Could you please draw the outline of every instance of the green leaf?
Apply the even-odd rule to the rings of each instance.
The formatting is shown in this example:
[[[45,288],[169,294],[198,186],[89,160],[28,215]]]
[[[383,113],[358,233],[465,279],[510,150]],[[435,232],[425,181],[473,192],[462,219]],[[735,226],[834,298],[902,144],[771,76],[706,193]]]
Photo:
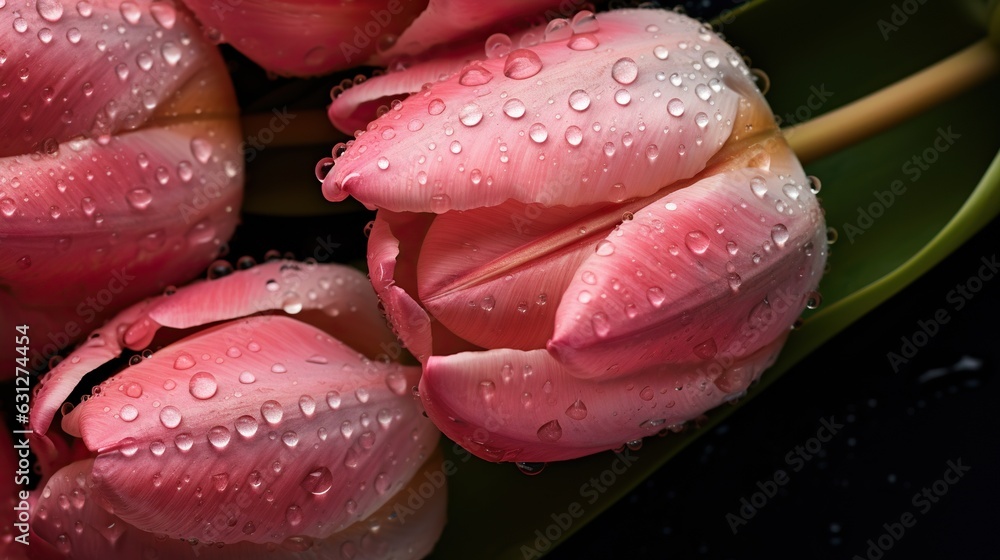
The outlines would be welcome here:
[[[565,537],[575,532],[689,444],[752,399],[813,350],[923,274],[1000,213],[1000,136],[997,132],[1000,80],[994,79],[866,141],[807,166],[807,172],[821,178],[826,221],[840,232],[838,242],[831,246],[830,269],[820,286],[825,301],[791,336],[778,361],[738,405],[713,410],[699,428],[647,440],[631,466],[611,452],[548,466],[539,476],[526,477],[512,465],[483,463],[446,441],[447,455],[456,472],[449,480],[449,522],[432,558],[487,558],[536,558]],[[715,25],[733,45],[739,46],[770,78],[769,103],[788,124],[818,116],[893,83],[940,60],[986,36],[990,16],[985,2],[926,2],[911,14],[895,15],[891,3],[829,2],[754,1],[724,15]]]

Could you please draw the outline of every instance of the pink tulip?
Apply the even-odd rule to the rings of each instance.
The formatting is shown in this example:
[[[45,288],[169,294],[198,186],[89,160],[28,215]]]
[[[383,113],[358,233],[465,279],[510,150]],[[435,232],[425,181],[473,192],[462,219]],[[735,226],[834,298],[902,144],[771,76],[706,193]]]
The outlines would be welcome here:
[[[0,10],[4,41],[0,47],[0,97],[3,101],[3,132],[0,149],[0,314],[12,324],[28,324],[32,330],[32,361],[37,368],[131,302],[193,278],[212,261],[235,228],[242,192],[243,165],[235,99],[224,64],[213,46],[201,39],[200,29],[190,14],[164,1],[68,3],[40,0]],[[10,344],[0,350],[0,357],[9,364],[15,358]]]
[[[120,354],[123,349],[163,348],[132,358],[132,365],[93,388],[93,394],[63,417],[62,430],[81,439],[95,457],[70,464],[49,479],[38,505],[37,533],[61,551],[77,558],[140,557],[163,543],[161,535],[194,543],[227,545],[194,549],[174,540],[160,557],[254,558],[284,548],[283,557],[322,558],[351,549],[372,557],[418,558],[428,554],[444,525],[444,490],[408,524],[396,519],[398,495],[422,469],[441,470],[431,462],[439,434],[410,393],[421,371],[385,361],[395,342],[377,308],[377,300],[363,274],[345,266],[274,261],[147,300],[123,311],[48,374],[36,398],[30,425],[44,435],[60,406],[84,375]],[[60,496],[68,496],[74,508],[59,507]],[[82,531],[67,530],[79,519],[85,523]]]
[[[542,41],[473,64],[395,105],[347,146],[322,184],[330,201],[352,196],[379,211],[369,240],[370,277],[397,332],[424,367],[419,393],[430,417],[443,432],[475,454],[488,460],[533,462],[568,459],[608,449],[678,426],[739,395],[773,362],[794,321],[815,293],[827,253],[823,215],[803,170],[782,137],[743,60],[706,27],[680,14],[632,9],[549,24]],[[385,79],[406,80],[404,71]]]
[[[264,68],[282,75],[299,76],[317,75],[361,65],[384,65],[400,56],[410,56],[436,45],[461,39],[499,24],[509,25],[559,8],[578,9],[584,2],[577,0],[511,0],[490,5],[487,11],[477,0],[383,0],[359,2],[342,0],[184,0],[209,29],[209,36],[228,43]]]

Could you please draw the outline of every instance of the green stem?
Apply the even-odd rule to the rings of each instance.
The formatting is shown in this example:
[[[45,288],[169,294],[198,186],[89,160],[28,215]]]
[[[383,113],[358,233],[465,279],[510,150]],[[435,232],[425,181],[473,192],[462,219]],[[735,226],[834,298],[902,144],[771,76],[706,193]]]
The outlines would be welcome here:
[[[786,139],[804,165],[864,140],[975,86],[1000,72],[1000,53],[987,39],[983,39],[938,63],[881,90],[807,122],[783,129]]]

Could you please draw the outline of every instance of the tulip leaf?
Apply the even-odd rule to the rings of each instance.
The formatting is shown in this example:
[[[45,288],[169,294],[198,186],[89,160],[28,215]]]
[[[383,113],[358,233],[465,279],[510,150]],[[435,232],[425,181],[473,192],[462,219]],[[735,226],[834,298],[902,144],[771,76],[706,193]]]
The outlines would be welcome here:
[[[711,410],[707,419],[681,433],[647,439],[641,451],[619,455],[609,452],[547,466],[541,474],[528,477],[509,464],[490,464],[474,458],[446,440],[449,481],[449,522],[432,558],[462,558],[477,550],[476,557],[538,558],[628,492],[691,442],[731,415],[785,373],[810,374],[793,368],[798,361],[922,275],[1000,213],[1000,139],[996,131],[1000,80],[995,78],[869,139],[808,165],[805,170],[823,180],[822,198],[828,225],[837,229],[840,238],[831,247],[829,270],[820,285],[824,300],[819,309],[805,316],[802,326],[792,333],[778,361],[737,405]],[[786,125],[808,120],[874,92],[932,64],[986,36],[989,17],[982,2],[921,3],[913,13],[899,12],[888,2],[795,3],[791,0],[753,1],[725,14],[715,23],[730,42],[752,57],[753,65],[767,70],[772,86],[767,99]],[[420,496],[409,496],[411,506],[419,505]]]

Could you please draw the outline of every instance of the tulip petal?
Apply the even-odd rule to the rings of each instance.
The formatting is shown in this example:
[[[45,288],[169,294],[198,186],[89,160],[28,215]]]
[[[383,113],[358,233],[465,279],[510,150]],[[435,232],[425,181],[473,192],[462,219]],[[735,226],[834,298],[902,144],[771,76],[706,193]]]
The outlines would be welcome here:
[[[88,447],[99,454],[94,463],[95,490],[119,517],[143,530],[207,542],[278,542],[298,534],[321,539],[372,513],[406,483],[436,445],[437,433],[430,421],[424,420],[408,389],[418,381],[419,369],[371,361],[311,326],[283,316],[269,316],[230,322],[201,332],[164,349],[101,384],[99,394],[77,407],[64,420],[64,429],[81,434]],[[287,516],[301,514],[301,522],[290,523]]]
[[[182,329],[274,310],[282,310],[289,314],[302,313],[302,320],[315,324],[321,318],[319,326],[348,345],[372,357],[380,353],[383,346],[395,341],[382,316],[377,310],[377,298],[364,274],[346,265],[305,263],[281,260],[264,263],[212,281],[194,283],[181,289],[171,297],[162,298],[146,313],[153,329],[159,326]],[[126,342],[133,347],[140,347],[149,342],[139,342],[152,336],[152,330],[145,328],[145,317],[135,322],[126,336]],[[316,310],[318,315],[307,313]]]
[[[737,142],[748,124],[756,123],[754,134],[774,126],[769,110],[748,75],[747,67],[731,48],[695,21],[668,11],[626,10],[598,14],[599,29],[513,51],[505,57],[482,60],[472,80],[462,72],[409,98],[375,122],[345,150],[322,183],[326,198],[338,201],[351,194],[365,204],[394,211],[441,212],[497,205],[511,198],[526,203],[575,206],[647,196],[676,181],[691,177],[702,170],[725,142]]]
[[[457,335],[477,345],[489,348],[506,347],[526,350],[542,348],[551,336],[557,308],[555,298],[562,294],[580,263],[592,253],[597,240],[579,230],[579,220],[599,210],[593,207],[572,208],[558,207],[546,209],[510,201],[499,206],[439,215],[430,227],[422,245],[417,274],[421,302],[430,313]]]
[[[416,560],[429,554],[444,526],[447,493],[444,487],[431,494],[423,506],[408,516],[399,516],[400,504],[398,499],[388,502],[368,517],[323,540],[293,535],[276,547],[247,542],[232,543],[221,547],[203,542],[193,543],[175,539],[166,539],[159,535],[141,530],[117,517],[99,505],[93,490],[96,482],[91,475],[94,460],[84,460],[68,466],[48,481],[36,508],[39,514],[35,521],[41,541],[32,540],[32,558],[38,560],[50,557],[34,555],[46,550],[51,542],[63,552],[83,560],[105,558],[168,558],[172,560],[254,560],[259,558],[273,560],[322,560],[331,558],[348,557],[358,560],[375,560],[385,558]],[[430,477],[441,471],[441,455],[439,451],[428,460],[417,475],[397,495],[409,495],[410,491],[416,492]],[[63,508],[59,504],[67,501],[72,507]]]
[[[121,354],[123,348],[141,349],[149,345],[161,326],[177,329],[185,329],[210,323],[278,310],[301,314],[302,319],[323,329],[371,357],[386,353],[396,341],[377,309],[376,298],[362,273],[344,265],[299,263],[292,261],[272,261],[210,281],[195,283],[178,289],[173,295],[153,298],[126,309],[93,334],[87,341],[45,376],[32,410],[32,425],[39,434],[46,432],[56,412],[85,374]]]
[[[84,3],[81,9],[0,10],[0,27],[6,29],[0,75],[0,96],[9,109],[0,146],[0,281],[26,315],[51,312],[64,318],[48,333],[58,352],[130,302],[189,279],[215,258],[221,243],[233,233],[242,196],[243,165],[235,99],[223,61],[214,47],[201,39],[200,27],[188,12],[168,2]]]
[[[271,71],[285,76],[305,76],[318,75],[366,63],[378,50],[387,48],[427,5],[426,0],[382,0],[365,2],[300,0],[242,0],[238,2],[221,2],[217,0],[185,0],[187,4],[221,41],[225,41],[258,64]]]
[[[375,60],[390,61],[397,57],[424,51],[430,47],[444,43],[454,42],[470,35],[482,35],[484,30],[501,25],[509,28],[513,21],[521,19],[526,21],[533,16],[541,16],[544,12],[550,19],[557,16],[570,17],[574,12],[564,9],[562,14],[554,14],[553,9],[564,5],[566,0],[508,0],[502,3],[486,4],[476,0],[430,0],[426,8],[400,36],[392,47],[378,54]],[[573,1],[574,6],[570,9],[574,11],[585,3]]]
[[[577,378],[544,350],[521,351],[504,349],[431,357],[420,380],[420,395],[427,413],[444,434],[480,458],[495,462],[541,462],[571,459],[621,446],[667,429],[679,429],[683,423],[728,400],[740,395],[776,357],[785,336],[725,369],[681,367],[657,365],[627,377],[598,381]]]
[[[418,92],[424,85],[446,79],[470,62],[482,58],[483,54],[482,42],[477,40],[473,43],[451,47],[446,51],[437,53],[407,67],[403,70],[394,70],[391,66],[388,73],[369,78],[346,89],[334,89],[334,99],[328,110],[328,115],[333,125],[342,131],[349,134],[366,128],[367,124],[378,117],[378,109],[382,106],[388,107],[394,99],[403,99],[410,94]]]
[[[380,210],[376,216],[370,235],[368,254],[368,266],[372,283],[394,331],[409,351],[423,364],[432,353],[452,353],[471,350],[477,348],[453,333],[439,322],[431,318],[415,299],[417,292],[417,260],[418,250],[434,217],[429,215],[399,214]]]
[[[580,267],[560,302],[554,336],[546,348],[575,375],[584,378],[612,378],[661,363],[687,367],[703,366],[749,354],[783,336],[802,310],[821,277],[827,251],[821,210],[797,162],[792,171],[761,168],[732,170],[707,177],[690,186],[671,193],[643,208],[610,235]]]
[[[46,434],[57,411],[87,373],[94,370],[120,355],[124,346],[121,336],[130,325],[143,316],[155,300],[147,300],[127,308],[103,326],[95,331],[69,356],[58,364],[42,378],[30,415],[32,428],[40,436]]]

